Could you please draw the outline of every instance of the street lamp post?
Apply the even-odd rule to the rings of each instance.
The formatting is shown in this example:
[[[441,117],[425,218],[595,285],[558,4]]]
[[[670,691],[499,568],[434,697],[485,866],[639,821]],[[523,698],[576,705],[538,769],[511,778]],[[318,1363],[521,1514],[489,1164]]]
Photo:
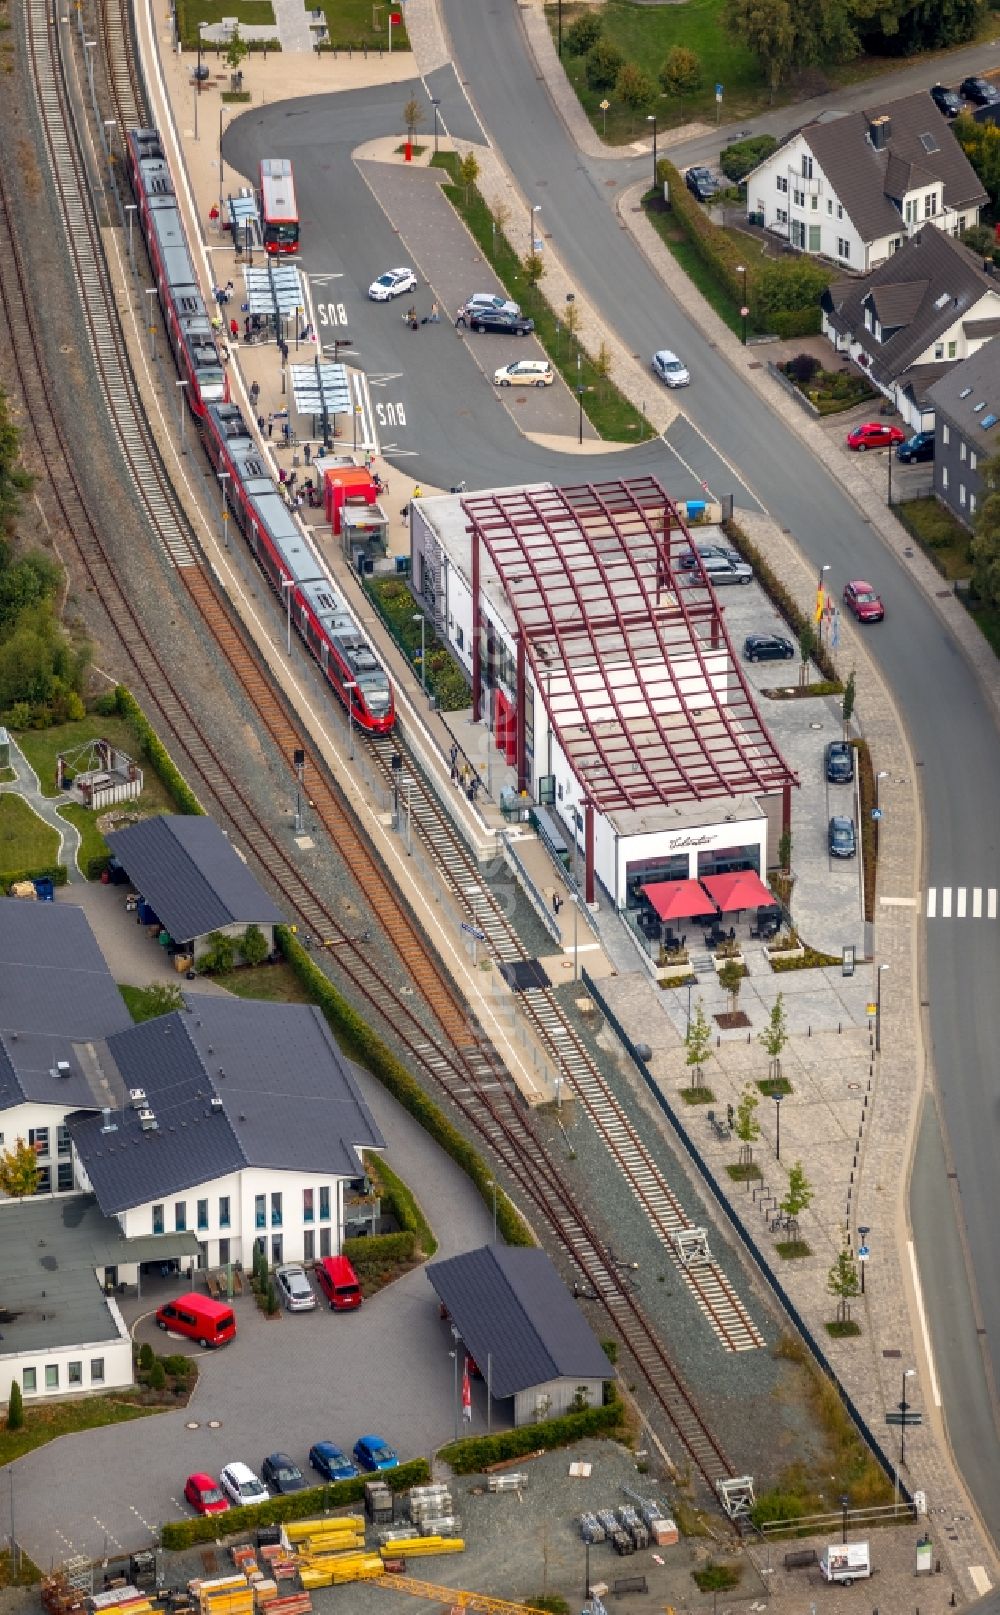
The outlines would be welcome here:
[[[186,438],[186,393],[182,390],[179,396],[180,436],[180,446],[182,455],[187,453]],[[179,389],[186,389],[189,384],[188,380],[184,379],[175,381],[175,386]]]
[[[862,1297],[865,1295],[865,1271],[867,1263],[867,1257],[859,1257],[860,1275],[860,1290]],[[870,1226],[859,1224],[857,1230],[858,1236],[862,1246],[867,1247],[867,1237],[870,1231]]]
[[[439,153],[439,137],[438,108],[440,105],[440,98],[431,98],[431,102],[433,114],[433,124],[434,154],[436,158]]]
[[[133,230],[134,216],[137,210],[137,204],[126,204],[125,208],[128,218],[128,250],[131,268],[134,276],[136,268],[133,245]]]
[[[563,32],[562,23],[562,0],[558,0],[557,9],[557,50],[560,60],[562,55]]]
[[[155,340],[156,330],[154,319],[152,299],[156,298],[157,290],[155,286],[146,289],[146,294],[150,301],[149,308],[148,325],[150,340],[150,357],[155,363],[156,357],[156,344]]]
[[[347,702],[349,725],[349,757],[352,762],[355,756],[353,733],[353,704],[354,692],[358,686],[356,681],[345,681],[344,687],[347,694]]]
[[[747,344],[747,322],[749,311],[747,300],[747,267],[741,263],[737,267],[737,271],[742,277],[742,298],[740,311],[742,326],[741,342],[744,348]]]
[[[823,633],[823,624],[825,601],[825,576],[831,569],[830,564],[824,564],[820,567],[817,585],[818,633],[818,642],[822,645]]]
[[[850,1500],[848,1495],[844,1494],[840,1500],[842,1512],[842,1544],[846,1546],[847,1530],[847,1519]]]
[[[875,775],[875,801],[874,805],[877,813],[880,813],[879,792],[879,780],[890,778],[889,771],[885,770],[879,770]]]
[[[453,1362],[454,1380],[453,1400],[454,1408],[454,1439],[457,1444],[459,1436],[458,1413],[458,1355],[457,1346],[448,1353]]]
[[[529,207],[529,258],[534,255],[535,247],[535,215],[541,211],[541,204],[536,204]]]
[[[876,1030],[875,1050],[879,1054],[881,1050],[881,1015],[882,973],[890,968],[886,962],[878,966],[876,974]]]
[[[780,1109],[783,1096],[780,1092],[772,1094],[776,1109],[776,1160],[780,1161]]]
[[[223,142],[223,130],[224,118],[228,110],[224,104],[220,104],[219,117],[219,205],[220,227],[222,229],[224,185]]]
[[[583,389],[581,368],[582,362],[582,356],[578,350],[577,355],[577,388],[579,412],[578,427],[578,442],[582,447],[583,439]]]
[[[655,192],[657,182],[657,118],[655,114],[648,114],[646,120],[652,124],[652,187]]]
[[[493,1230],[493,1244],[497,1244],[497,1185],[495,1180],[490,1180],[490,1186],[492,1190]]]
[[[914,1377],[916,1372],[914,1369],[905,1369],[902,1375],[902,1396],[900,1405],[902,1416],[900,1446],[900,1468],[905,1467],[905,1439],[907,1407],[906,1392],[906,1382],[909,1377]]]
[[[221,502],[221,514],[223,525],[224,548],[228,549],[228,507],[226,495],[226,484],[231,476],[229,472],[216,472],[220,484]]]
[[[291,593],[296,581],[292,578],[281,579],[281,589],[285,593],[286,605],[286,652],[289,657],[292,651],[291,640]]]
[[[572,895],[574,919],[573,935],[574,981],[579,980],[578,955],[578,937],[579,903],[580,896],[579,889],[577,859],[577,834],[578,830],[577,811],[578,806],[576,802],[571,802],[569,806],[573,819],[573,876],[574,890]]]
[[[570,311],[575,301],[575,293],[571,292],[566,292],[566,299],[567,311],[566,326],[567,332],[572,340],[573,333],[570,329]]]
[[[426,696],[427,685],[426,680],[426,620],[423,613],[414,613],[413,620],[420,623],[421,643],[421,682],[423,692]]]

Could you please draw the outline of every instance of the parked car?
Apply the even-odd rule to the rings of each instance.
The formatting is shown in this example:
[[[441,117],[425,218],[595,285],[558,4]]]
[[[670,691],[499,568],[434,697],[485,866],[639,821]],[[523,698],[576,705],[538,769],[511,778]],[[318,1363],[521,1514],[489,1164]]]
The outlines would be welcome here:
[[[884,620],[885,612],[883,602],[871,585],[862,580],[853,580],[846,584],[843,593],[843,599],[848,608],[860,622],[875,622]]]
[[[846,439],[847,447],[860,453],[872,448],[891,447],[904,441],[906,434],[897,426],[882,422],[867,422],[861,424],[848,434]]]
[[[938,109],[945,117],[951,119],[957,117],[962,109],[962,103],[959,96],[955,91],[937,83],[930,90],[930,95]]]
[[[303,1268],[297,1264],[289,1264],[275,1269],[274,1278],[277,1290],[288,1311],[312,1310],[317,1305],[316,1298]]]
[[[669,388],[681,387],[690,384],[690,373],[675,354],[669,348],[655,352],[650,363],[654,372]]]
[[[184,1494],[186,1501],[201,1515],[215,1514],[228,1511],[230,1505],[228,1500],[221,1490],[218,1483],[208,1474],[198,1472],[189,1476],[185,1485]]]
[[[678,559],[680,567],[685,570],[694,570],[697,556],[704,560],[713,557],[721,557],[735,563],[741,561],[742,557],[738,551],[729,547],[706,543],[700,543],[691,548],[687,548],[681,552]]]
[[[991,105],[1000,101],[1000,88],[983,77],[971,76],[964,79],[959,87],[959,95],[968,101],[980,106]]]
[[[827,744],[825,751],[825,769],[827,781],[831,783],[851,783],[854,778],[854,748],[846,741],[834,741]]]
[[[935,452],[935,435],[933,431],[921,431],[906,439],[896,447],[895,453],[898,460],[903,463],[933,461]]]
[[[685,172],[685,182],[688,188],[699,202],[706,202],[716,195],[719,190],[723,188],[722,182],[705,166],[692,166]]]
[[[474,315],[491,310],[496,311],[501,310],[517,315],[522,314],[518,304],[500,295],[491,294],[474,294],[459,308],[456,318],[456,324],[468,324]]]
[[[510,335],[527,336],[535,330],[535,323],[533,319],[524,315],[515,307],[501,306],[497,307],[478,306],[470,310],[466,320],[473,332],[496,332]]]
[[[754,576],[752,567],[741,559],[736,561],[724,554],[701,556],[701,567],[710,582],[716,587],[728,584],[750,585]],[[689,570],[688,581],[693,585],[700,581],[697,572]]]
[[[377,278],[369,287],[368,295],[371,300],[386,301],[417,288],[417,278],[411,268],[401,267],[386,272]]]
[[[235,1506],[249,1506],[267,1501],[270,1494],[258,1476],[244,1463],[236,1461],[226,1465],[220,1472],[220,1486]]]
[[[360,1469],[368,1471],[377,1471],[397,1468],[399,1461],[397,1453],[378,1435],[367,1435],[358,1439],[353,1450],[353,1456]]]
[[[156,1325],[162,1330],[196,1340],[202,1348],[222,1346],[235,1338],[237,1330],[235,1315],[231,1306],[195,1292],[187,1292],[162,1305],[155,1314]]]
[[[354,1310],[362,1305],[361,1285],[350,1261],[344,1256],[323,1258],[315,1264],[314,1273],[317,1282],[331,1310]]]
[[[828,848],[830,856],[838,858],[848,858],[856,856],[856,838],[853,820],[843,816],[834,816],[830,818],[828,829]]]
[[[261,1479],[273,1494],[284,1495],[300,1491],[306,1488],[307,1483],[300,1469],[286,1454],[278,1452],[270,1455],[264,1460],[261,1470]]]
[[[747,635],[744,642],[743,653],[746,660],[753,663],[769,660],[791,660],[795,653],[793,644],[786,638],[777,634],[758,634]]]
[[[555,379],[548,360],[520,360],[499,368],[494,375],[494,384],[501,387],[507,387],[513,385],[528,385],[538,387],[550,386]]]
[[[331,1441],[321,1441],[314,1444],[309,1450],[309,1463],[327,1482],[355,1478],[359,1472],[357,1466]]]

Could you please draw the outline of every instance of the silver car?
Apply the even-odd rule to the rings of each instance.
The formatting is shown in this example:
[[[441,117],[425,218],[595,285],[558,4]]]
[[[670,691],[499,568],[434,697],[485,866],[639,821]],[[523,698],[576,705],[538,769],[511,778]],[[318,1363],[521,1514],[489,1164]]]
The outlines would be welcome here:
[[[690,383],[690,373],[675,353],[667,349],[656,351],[652,358],[651,366],[655,374],[670,388],[682,387]]]
[[[276,1268],[274,1274],[275,1284],[288,1311],[309,1310],[316,1307],[316,1297],[310,1285],[303,1268],[296,1263]]]

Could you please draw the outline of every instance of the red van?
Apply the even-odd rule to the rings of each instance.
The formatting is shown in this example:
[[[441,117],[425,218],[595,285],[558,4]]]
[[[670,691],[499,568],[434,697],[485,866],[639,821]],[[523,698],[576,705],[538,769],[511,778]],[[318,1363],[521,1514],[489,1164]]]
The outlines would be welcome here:
[[[314,1271],[318,1283],[332,1310],[354,1310],[362,1304],[361,1288],[355,1271],[346,1256],[324,1258],[316,1263]]]
[[[158,1327],[194,1339],[202,1348],[223,1346],[235,1337],[237,1330],[236,1320],[231,1306],[193,1292],[180,1296],[157,1309],[155,1320]]]

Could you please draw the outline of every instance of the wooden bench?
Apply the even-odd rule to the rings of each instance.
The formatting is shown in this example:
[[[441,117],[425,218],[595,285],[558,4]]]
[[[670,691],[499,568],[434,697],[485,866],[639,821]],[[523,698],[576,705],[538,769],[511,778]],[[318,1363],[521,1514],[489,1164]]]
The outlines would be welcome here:
[[[818,1557],[815,1549],[801,1549],[784,1553],[784,1569],[789,1570],[810,1567],[818,1562]]]

